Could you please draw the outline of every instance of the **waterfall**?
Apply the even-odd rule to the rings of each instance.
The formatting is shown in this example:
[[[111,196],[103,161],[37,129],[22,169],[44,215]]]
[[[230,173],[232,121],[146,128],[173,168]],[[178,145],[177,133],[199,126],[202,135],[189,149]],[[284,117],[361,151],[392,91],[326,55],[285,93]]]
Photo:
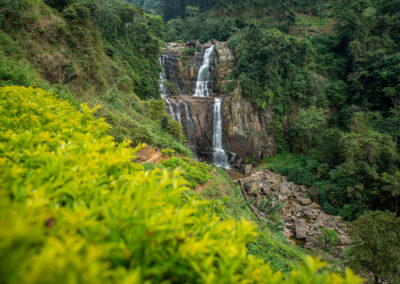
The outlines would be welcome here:
[[[176,107],[176,111],[177,109],[176,114],[177,120],[182,126],[181,115],[181,100],[179,100],[175,105]]]
[[[188,105],[185,101],[183,104],[185,113],[186,125],[186,134],[188,141],[188,146],[192,151],[194,155],[194,157],[197,161],[196,151],[194,143],[195,138],[194,135],[194,126],[193,121],[191,118]]]
[[[165,97],[164,100],[168,108],[169,112],[171,116],[175,121],[177,120],[172,104],[169,99]]]
[[[165,86],[166,78],[164,56],[160,56],[159,61],[162,68],[162,70],[159,75],[159,87],[161,98],[164,99],[166,105],[171,116],[175,121],[179,121],[181,123],[180,102],[179,102],[174,106],[177,108],[177,112],[175,113],[172,102],[166,97],[168,97],[168,93]]]
[[[209,95],[209,91],[208,87],[209,81],[209,71],[212,54],[214,50],[214,45],[211,45],[210,47],[205,50],[203,61],[201,66],[199,70],[198,76],[196,84],[195,96],[200,97],[208,97]]]
[[[215,98],[214,109],[213,135],[213,163],[220,167],[225,168],[225,169],[230,168],[228,161],[228,158],[222,146],[222,129],[221,106],[221,99],[219,98]]]
[[[184,105],[184,107],[186,122],[186,128],[188,139],[191,140],[194,136],[194,125],[192,120],[190,116],[188,105],[186,102],[182,104]]]
[[[163,56],[160,56],[159,61],[162,68],[162,70],[159,75],[159,87],[161,98],[166,98],[168,95],[168,93],[165,86],[166,78],[166,76],[164,58]]]

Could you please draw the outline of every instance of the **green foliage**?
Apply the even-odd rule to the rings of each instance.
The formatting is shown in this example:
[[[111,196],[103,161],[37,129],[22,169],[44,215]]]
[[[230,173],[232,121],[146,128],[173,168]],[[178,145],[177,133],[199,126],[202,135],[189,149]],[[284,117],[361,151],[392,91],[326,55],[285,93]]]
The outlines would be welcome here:
[[[277,172],[283,175],[287,175],[289,180],[295,182],[296,184],[303,185],[311,186],[316,180],[315,173],[319,163],[315,163],[316,161],[305,156],[297,155],[287,153],[283,153],[278,155],[273,158],[268,158],[263,161],[266,162],[265,167],[269,169]]]
[[[163,26],[161,17],[146,14],[138,7],[134,7],[120,0],[101,1],[97,0],[45,1],[40,0],[20,1],[11,1],[5,0],[0,3],[0,11],[9,17],[15,14],[15,20],[0,21],[0,86],[9,85],[19,85],[28,86],[33,84],[50,91],[56,91],[60,98],[65,98],[77,105],[84,100],[92,106],[100,104],[104,107],[95,114],[104,117],[111,126],[110,132],[120,143],[126,138],[131,139],[135,144],[144,142],[162,148],[168,147],[190,156],[190,151],[181,144],[182,136],[180,126],[174,125],[164,132],[160,124],[162,117],[166,115],[163,104],[159,101],[146,103],[141,102],[138,96],[143,99],[159,98],[158,77],[160,69],[158,58]],[[52,10],[47,4],[59,11]],[[150,112],[145,110],[150,106]]]
[[[320,136],[326,128],[327,124],[328,116],[325,110],[321,108],[317,108],[314,106],[309,107],[311,108],[305,109],[301,109],[298,114],[292,127],[293,131],[296,133],[299,138],[293,146],[297,148],[301,149],[305,152],[309,151],[312,148],[313,144],[316,145],[321,144],[317,142],[319,142]]]
[[[313,67],[314,50],[308,40],[300,41],[293,37],[284,34],[277,30],[262,29],[256,25],[252,25],[228,41],[229,46],[234,52],[236,56],[236,69],[234,73],[239,82],[243,95],[255,104],[257,108],[264,109],[273,106],[281,106],[286,113],[291,102],[296,101],[304,105],[310,104],[314,99],[311,97],[315,95],[309,87],[311,78],[309,75]]]
[[[82,112],[76,111],[68,102],[56,99],[54,95],[40,89],[19,87],[5,87],[0,89],[0,176],[2,193],[0,197],[0,224],[5,230],[0,230],[0,278],[2,283],[99,283],[134,283],[171,281],[177,283],[184,281],[193,282],[259,282],[282,283],[286,277],[278,272],[274,272],[260,259],[247,255],[246,244],[256,237],[255,226],[247,221],[222,220],[214,214],[216,204],[199,200],[194,196],[185,193],[185,182],[177,170],[172,172],[156,168],[146,173],[141,165],[132,163],[136,149],[129,148],[129,141],[117,145],[107,133],[109,127],[103,119],[95,120],[91,115],[96,109],[90,110],[86,105],[82,105]],[[287,276],[288,283],[308,282],[317,278],[326,283],[360,283],[359,279],[348,271],[345,277],[320,271],[326,264],[307,257],[300,272],[294,272]],[[196,165],[201,169],[207,166]]]
[[[172,157],[171,159],[162,162],[161,165],[167,169],[172,170],[179,168],[184,171],[183,176],[188,182],[188,186],[191,188],[195,188],[197,185],[201,185],[207,182],[211,177],[210,170],[211,170],[209,166],[205,164],[191,160],[187,158]]]
[[[332,248],[340,243],[340,241],[337,232],[328,228],[323,227],[322,229],[321,227],[321,235],[317,237],[315,241],[317,245],[329,252],[330,252]]]
[[[349,1],[337,1],[335,7],[340,36],[342,37],[345,44],[347,55],[353,63],[348,78],[350,86],[354,95],[351,101],[369,108],[377,109],[386,111],[398,100],[399,84],[399,54],[397,46],[400,43],[398,35],[400,28],[398,19],[400,11],[399,5],[393,2],[383,1],[370,1],[353,0]]]
[[[362,270],[366,269],[373,272],[376,282],[378,279],[396,282],[400,273],[400,264],[398,260],[400,257],[400,218],[396,218],[395,214],[388,212],[374,211],[368,212],[352,223],[351,230],[351,235],[354,241],[351,251],[352,258],[351,262],[354,267]]]
[[[163,116],[161,120],[161,126],[162,130],[167,131],[168,131],[168,118],[167,116]]]
[[[182,52],[183,55],[186,56],[193,56],[195,53],[195,49],[194,47],[190,47],[188,48],[184,48]]]
[[[296,164],[289,168],[288,169],[288,177],[289,181],[293,181],[297,184],[303,185],[310,186],[315,182],[315,177],[310,170],[306,168],[301,164]]]
[[[390,192],[391,194],[395,199],[395,213],[397,216],[398,210],[398,198],[400,195],[400,172],[398,171],[391,175],[387,173],[383,173],[382,176],[382,182],[384,183],[383,190]]]
[[[22,51],[20,47],[12,40],[10,36],[0,31],[0,86],[12,85],[16,85],[27,86],[32,84],[35,80],[35,73],[32,67],[26,60],[24,60]]]
[[[189,56],[193,56],[195,53],[195,47],[187,47],[189,48],[184,48],[181,54],[180,55],[180,59],[182,62],[183,66],[186,66],[186,63],[189,57]]]
[[[394,143],[389,135],[379,133],[372,128],[372,120],[374,116],[370,113],[356,112],[353,116],[349,125],[349,132],[343,132],[336,129],[325,130],[321,127],[318,133],[312,136],[319,141],[308,155],[281,154],[272,159],[265,159],[267,168],[288,176],[289,180],[299,184],[317,187],[319,192],[319,201],[327,212],[331,214],[339,214],[346,219],[354,220],[365,210],[370,210],[376,208],[396,210],[398,195],[396,189],[396,174],[398,167],[399,157]]]
[[[162,149],[161,152],[162,155],[166,157],[170,157],[174,156],[175,152],[174,150],[170,149]]]

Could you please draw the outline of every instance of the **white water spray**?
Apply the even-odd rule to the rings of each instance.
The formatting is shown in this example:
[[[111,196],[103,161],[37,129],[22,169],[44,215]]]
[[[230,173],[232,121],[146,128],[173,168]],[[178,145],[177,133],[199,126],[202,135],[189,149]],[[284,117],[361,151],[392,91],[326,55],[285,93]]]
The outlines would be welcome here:
[[[215,98],[214,108],[213,139],[213,163],[220,167],[227,169],[231,167],[230,166],[228,162],[228,158],[225,151],[222,146],[222,129],[221,106],[221,99],[219,98]]]
[[[208,97],[209,95],[209,91],[208,87],[209,81],[209,70],[213,52],[214,50],[214,45],[211,45],[210,47],[205,50],[203,61],[201,66],[199,70],[198,76],[196,84],[196,88],[194,96],[199,97]]]
[[[160,64],[162,68],[162,70],[159,75],[159,87],[161,98],[166,98],[168,95],[168,93],[165,86],[166,78],[166,76],[164,58],[162,55],[159,59]]]

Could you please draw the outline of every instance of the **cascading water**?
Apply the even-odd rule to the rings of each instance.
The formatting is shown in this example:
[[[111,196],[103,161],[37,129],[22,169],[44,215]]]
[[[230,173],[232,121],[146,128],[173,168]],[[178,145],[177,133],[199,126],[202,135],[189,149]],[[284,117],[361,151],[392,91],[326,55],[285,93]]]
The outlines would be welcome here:
[[[186,122],[186,127],[187,135],[189,140],[192,140],[194,135],[194,125],[192,120],[190,116],[188,105],[185,101],[184,104],[183,102],[184,107]]]
[[[159,87],[161,98],[166,98],[168,95],[168,93],[165,86],[166,78],[165,68],[164,64],[165,65],[163,56],[162,55],[159,59],[160,64],[162,68],[162,70],[159,75]]]
[[[199,70],[198,76],[196,84],[196,88],[194,96],[199,97],[208,97],[209,95],[209,91],[208,87],[209,81],[209,70],[212,57],[214,49],[214,45],[211,45],[210,47],[205,50],[203,61],[201,66]]]
[[[227,169],[231,167],[230,166],[228,162],[228,158],[225,151],[222,146],[222,129],[221,106],[221,99],[219,98],[215,98],[214,108],[213,139],[213,163],[220,167]]]
[[[177,103],[176,101],[175,107],[176,105],[176,115],[177,121],[181,124],[182,124],[181,117],[181,101],[180,99]]]
[[[186,136],[188,140],[188,146],[192,151],[194,155],[194,157],[197,161],[196,151],[194,143],[195,142],[194,131],[194,126],[193,121],[191,118],[188,105],[186,102],[183,102],[184,109],[185,113],[186,125]]]
[[[181,123],[180,102],[176,103],[175,106],[177,110],[176,114],[174,110],[173,103],[170,99],[167,98],[168,94],[167,90],[165,86],[165,82],[167,81],[166,77],[165,66],[164,58],[162,55],[159,59],[160,64],[162,68],[162,70],[159,75],[159,85],[160,95],[162,99],[164,99],[166,105],[171,116],[175,121],[179,121]]]
[[[175,121],[177,120],[172,104],[169,99],[165,98],[164,99],[164,100],[168,108],[169,112],[171,116]]]
[[[167,65],[169,60],[176,60],[176,58],[169,58],[168,55],[162,55],[159,60],[162,67],[162,71],[159,75],[160,83],[159,87],[161,96],[165,103],[172,118],[184,126],[187,139],[187,145],[193,152],[196,159],[196,152],[199,151],[199,153],[205,152],[201,147],[209,147],[209,143],[203,146],[204,140],[197,140],[194,123],[189,110],[189,104],[198,112],[198,105],[202,106],[207,105],[214,101],[213,125],[205,125],[205,129],[212,126],[212,159],[213,163],[222,168],[229,169],[231,164],[235,158],[235,154],[223,149],[222,142],[223,131],[222,126],[222,119],[221,108],[222,98],[205,99],[210,96],[209,85],[211,76],[210,72],[214,59],[215,46],[212,45],[204,51],[203,61],[198,73],[194,96],[200,99],[189,100],[183,99],[185,97],[175,98],[169,97],[169,92],[166,87],[167,77]],[[201,119],[197,116],[200,125]],[[171,76],[177,78],[179,76]],[[178,87],[178,82],[175,82]],[[192,105],[192,100],[194,104]]]

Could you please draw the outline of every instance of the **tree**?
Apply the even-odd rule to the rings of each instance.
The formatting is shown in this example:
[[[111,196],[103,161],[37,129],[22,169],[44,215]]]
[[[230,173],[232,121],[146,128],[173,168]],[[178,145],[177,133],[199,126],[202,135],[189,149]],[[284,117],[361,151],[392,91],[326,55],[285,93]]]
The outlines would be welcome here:
[[[46,4],[52,7],[53,8],[58,9],[56,10],[61,11],[71,3],[73,1],[67,0],[44,0],[45,4]]]
[[[163,116],[161,122],[161,126],[164,131],[168,131],[169,126],[168,123],[168,118],[165,116]]]
[[[326,129],[328,116],[324,109],[315,107],[314,105],[309,108],[300,110],[297,117],[293,128],[302,141],[303,145],[305,145],[304,150],[310,150],[313,144],[319,137],[324,131]]]
[[[343,200],[343,194],[346,195],[347,202],[351,203],[353,208],[354,213],[375,208],[383,208],[387,209],[388,194],[383,190],[380,175],[394,170],[398,155],[393,140],[389,135],[380,133],[374,130],[371,125],[374,117],[373,113],[368,113],[358,112],[353,115],[350,125],[350,132],[344,134],[340,137],[338,142],[342,147],[339,157],[343,162],[330,172],[331,180],[335,181],[344,191],[338,194],[337,198]],[[355,216],[347,216],[352,219]]]
[[[396,173],[392,175],[385,173],[383,173],[382,177],[382,181],[386,184],[383,186],[383,190],[389,191],[391,194],[395,199],[395,213],[397,217],[398,211],[398,198],[400,195],[400,172],[396,172]]]
[[[385,281],[398,280],[400,273],[400,218],[396,218],[395,214],[387,211],[375,211],[368,212],[352,223],[350,234],[353,240],[353,244],[350,251],[352,256],[351,263],[356,269],[366,269],[374,274],[375,283],[379,283],[379,280],[387,280]]]
[[[193,17],[198,16],[200,12],[200,8],[197,6],[187,6],[185,10],[185,14],[188,16]]]

